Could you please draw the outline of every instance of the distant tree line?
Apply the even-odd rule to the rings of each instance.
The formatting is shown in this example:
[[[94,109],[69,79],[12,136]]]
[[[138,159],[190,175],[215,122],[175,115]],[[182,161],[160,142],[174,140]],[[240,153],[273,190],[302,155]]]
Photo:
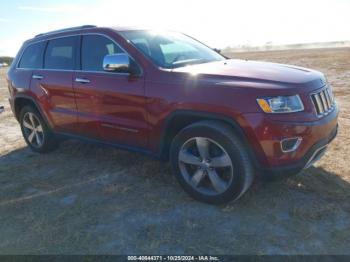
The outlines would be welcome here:
[[[13,57],[5,56],[0,56],[0,64],[5,63],[9,65],[11,64],[14,58]]]

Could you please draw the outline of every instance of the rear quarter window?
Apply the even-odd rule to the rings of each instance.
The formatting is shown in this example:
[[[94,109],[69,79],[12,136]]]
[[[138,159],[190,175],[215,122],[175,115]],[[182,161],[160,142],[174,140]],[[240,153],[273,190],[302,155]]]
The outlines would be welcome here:
[[[18,68],[20,68],[39,69],[43,67],[43,55],[45,46],[45,42],[40,42],[38,43],[32,44],[25,48],[19,63]]]

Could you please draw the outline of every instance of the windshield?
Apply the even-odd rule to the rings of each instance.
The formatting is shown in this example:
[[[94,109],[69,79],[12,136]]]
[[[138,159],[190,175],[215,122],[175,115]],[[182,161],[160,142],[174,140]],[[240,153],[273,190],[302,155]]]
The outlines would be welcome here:
[[[224,60],[225,58],[213,50],[197,41],[183,34],[174,32],[158,32],[141,30],[143,31],[126,31],[120,32],[122,36],[132,43],[134,46],[146,56],[150,58],[157,66],[170,69],[184,66],[192,64],[197,64],[210,62]]]

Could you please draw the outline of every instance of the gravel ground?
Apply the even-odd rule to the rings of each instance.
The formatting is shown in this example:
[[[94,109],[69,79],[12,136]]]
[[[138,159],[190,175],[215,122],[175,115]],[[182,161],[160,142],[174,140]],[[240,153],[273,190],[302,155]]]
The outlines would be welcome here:
[[[325,156],[316,166],[290,179],[272,183],[257,182],[240,201],[222,206],[211,206],[194,201],[185,194],[172,176],[168,165],[139,154],[73,141],[65,141],[56,152],[44,155],[33,153],[25,146],[18,124],[11,114],[7,100],[8,93],[5,81],[5,69],[0,69],[0,105],[5,105],[5,112],[0,115],[0,254],[193,254],[350,254],[350,169],[348,164],[350,160],[350,49],[315,49],[285,51],[227,54],[234,57],[287,63],[319,69],[327,74],[341,108],[339,134]]]

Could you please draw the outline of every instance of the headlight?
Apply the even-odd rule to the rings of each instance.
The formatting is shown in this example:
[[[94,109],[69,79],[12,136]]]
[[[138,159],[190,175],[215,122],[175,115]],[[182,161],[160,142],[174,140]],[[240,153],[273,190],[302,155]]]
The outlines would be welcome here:
[[[257,99],[257,101],[262,110],[266,113],[287,113],[303,111],[304,107],[299,95],[295,95],[291,96],[281,96],[273,97],[261,98]]]

